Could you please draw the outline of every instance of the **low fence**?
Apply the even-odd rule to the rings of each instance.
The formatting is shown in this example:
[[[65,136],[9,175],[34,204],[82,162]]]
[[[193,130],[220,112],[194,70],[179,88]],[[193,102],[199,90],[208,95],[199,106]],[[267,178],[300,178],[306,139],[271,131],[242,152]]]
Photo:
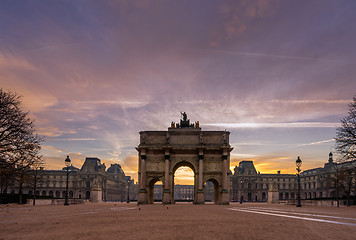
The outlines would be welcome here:
[[[309,199],[305,200],[301,200],[301,204],[304,205],[323,206],[337,206],[337,201],[333,199]],[[290,200],[286,201],[280,201],[280,203],[288,204],[289,205],[295,205],[297,204],[297,200]],[[340,199],[339,201],[339,205],[342,206],[347,206],[347,200],[343,199]],[[352,199],[351,198],[350,205],[356,205],[356,200]]]
[[[35,201],[35,205],[64,205],[65,199],[36,199]],[[87,200],[83,199],[68,199],[68,203],[72,205],[73,204],[83,204],[87,202]],[[33,199],[27,199],[27,204],[33,204]]]

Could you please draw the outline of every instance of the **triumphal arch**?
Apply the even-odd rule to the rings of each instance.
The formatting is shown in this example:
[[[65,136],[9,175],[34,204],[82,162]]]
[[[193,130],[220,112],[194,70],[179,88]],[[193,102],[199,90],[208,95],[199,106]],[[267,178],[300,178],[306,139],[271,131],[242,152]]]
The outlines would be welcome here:
[[[202,204],[205,202],[204,195],[204,188],[207,181],[213,182],[215,191],[215,204],[229,204],[229,179],[230,153],[232,149],[229,143],[229,131],[202,131],[197,122],[191,124],[185,111],[179,123],[172,122],[167,131],[140,131],[140,143],[137,148],[139,157],[138,172],[139,181],[138,204],[149,204],[153,203],[154,185],[157,181],[163,182],[163,194],[162,203],[167,204],[174,203],[174,173],[179,167],[184,166],[191,168],[194,173],[194,204]]]

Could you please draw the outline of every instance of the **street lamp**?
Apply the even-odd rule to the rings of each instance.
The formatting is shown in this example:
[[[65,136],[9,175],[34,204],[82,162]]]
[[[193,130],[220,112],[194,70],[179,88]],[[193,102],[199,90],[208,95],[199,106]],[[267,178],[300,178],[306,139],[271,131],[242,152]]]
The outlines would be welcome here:
[[[130,203],[129,194],[129,186],[130,180],[128,176],[127,181],[127,203]]]
[[[243,202],[243,181],[241,178],[240,182],[241,186],[240,184],[241,188],[241,190],[240,203],[241,205]]]
[[[64,205],[69,205],[68,198],[68,190],[69,174],[69,168],[71,164],[71,159],[70,161],[69,156],[67,156],[67,158],[65,160],[66,169],[67,173],[66,188],[65,201]]]
[[[297,173],[298,189],[297,199],[297,203],[296,207],[302,207],[301,203],[300,190],[300,173],[301,169],[300,168],[302,164],[302,162],[299,156],[298,157],[296,161],[296,165],[297,167],[296,169],[298,173]]]

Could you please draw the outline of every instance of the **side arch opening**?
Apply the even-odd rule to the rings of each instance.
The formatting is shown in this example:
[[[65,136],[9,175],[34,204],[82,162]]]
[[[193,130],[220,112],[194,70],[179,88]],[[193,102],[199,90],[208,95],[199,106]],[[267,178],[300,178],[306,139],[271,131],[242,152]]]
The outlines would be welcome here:
[[[213,178],[209,178],[204,185],[204,193],[205,203],[210,203],[219,204],[220,200],[219,188],[219,184],[217,180]]]
[[[148,202],[149,204],[153,204],[155,202],[162,202],[163,194],[163,184],[160,178],[155,178],[151,180],[150,181],[148,185]]]

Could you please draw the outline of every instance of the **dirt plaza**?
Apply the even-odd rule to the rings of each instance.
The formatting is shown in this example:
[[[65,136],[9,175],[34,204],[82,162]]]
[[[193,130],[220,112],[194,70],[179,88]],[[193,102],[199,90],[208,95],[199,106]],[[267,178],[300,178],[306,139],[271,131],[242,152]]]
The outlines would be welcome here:
[[[159,204],[138,206],[134,203],[105,203],[63,206],[59,205],[0,205],[0,239],[305,239],[354,239],[356,232],[356,207],[327,207],[305,206],[298,208],[294,206],[261,204],[255,203],[246,204],[214,205],[210,204],[198,205],[183,203],[172,205],[165,205]]]

